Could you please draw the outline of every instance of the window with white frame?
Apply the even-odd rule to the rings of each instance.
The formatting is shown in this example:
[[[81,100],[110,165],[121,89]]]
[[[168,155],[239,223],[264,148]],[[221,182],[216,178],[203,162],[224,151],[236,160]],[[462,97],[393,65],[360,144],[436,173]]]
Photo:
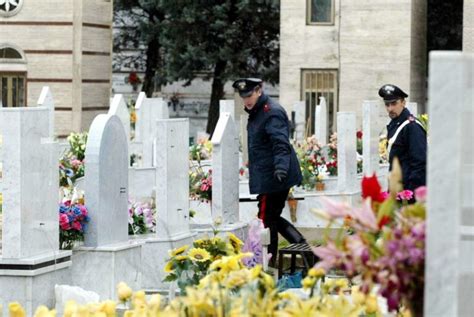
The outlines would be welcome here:
[[[306,109],[305,114],[306,112],[307,131],[314,134],[315,128],[314,124],[315,122],[315,110],[320,101],[319,98],[324,97],[326,101],[328,113],[328,128],[327,135],[329,135],[336,130],[336,117],[338,109],[338,75],[337,70],[302,70],[302,97],[305,102]]]
[[[330,25],[334,24],[334,0],[307,0],[307,24],[323,24]]]

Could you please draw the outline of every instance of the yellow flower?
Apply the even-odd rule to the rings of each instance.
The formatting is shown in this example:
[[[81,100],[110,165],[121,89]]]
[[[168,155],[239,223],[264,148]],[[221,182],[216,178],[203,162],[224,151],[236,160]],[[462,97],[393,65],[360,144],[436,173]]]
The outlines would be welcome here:
[[[259,264],[257,265],[250,270],[251,274],[251,279],[254,279],[258,277],[262,271],[262,266]]]
[[[321,268],[311,268],[308,272],[308,276],[314,277],[316,278],[321,277],[325,275],[325,270]]]
[[[135,110],[134,112],[133,110],[130,114],[130,121],[132,124],[136,122],[137,118]]]
[[[26,315],[25,311],[21,305],[17,302],[11,302],[13,303],[9,303],[8,308],[9,306],[9,316],[12,317],[25,317]]]
[[[309,171],[313,171],[314,169],[312,165],[311,164],[308,168]]]
[[[132,290],[126,283],[122,282],[120,282],[117,286],[117,291],[118,297],[120,301],[125,301],[129,300],[132,295]]]
[[[56,312],[54,309],[50,311],[46,306],[42,305],[40,305],[36,310],[34,316],[35,317],[54,317],[56,316]]]
[[[247,283],[249,280],[250,275],[250,271],[246,269],[242,269],[242,270],[230,272],[228,276],[225,281],[226,287],[231,288],[239,287]]]
[[[232,233],[228,233],[229,239],[229,241],[235,251],[236,252],[240,252],[241,248],[241,247],[243,244],[243,242],[236,236]]]
[[[373,294],[369,294],[367,297],[365,304],[366,306],[366,313],[368,313],[368,314],[377,312],[379,308],[378,307],[377,297]]]
[[[189,245],[185,245],[181,247],[170,251],[169,252],[170,257],[172,257],[183,253],[187,250],[188,246]]]
[[[70,300],[66,302],[64,310],[64,317],[71,317],[76,313],[78,306],[75,301]]]
[[[153,306],[159,307],[161,305],[161,301],[162,299],[160,294],[153,294],[149,300],[148,304],[152,307],[155,307]]]
[[[302,285],[304,289],[310,289],[314,287],[316,280],[315,278],[308,276],[302,280]]]
[[[365,304],[363,303],[366,301],[366,297],[364,293],[359,290],[359,286],[353,286],[351,291],[351,295],[353,303],[357,305]]]
[[[138,307],[142,305],[146,305],[146,299],[145,292],[142,290],[134,293],[132,297],[132,302],[134,307]]]
[[[191,248],[188,254],[188,255],[191,260],[199,262],[204,262],[208,260],[210,260],[210,255],[208,251],[204,249],[200,248],[193,248],[192,250]]]
[[[179,255],[175,257],[175,260],[178,261],[183,261],[189,258],[188,256],[183,255]]]
[[[105,300],[107,301],[102,302],[99,309],[100,311],[105,313],[107,317],[114,317],[116,313],[116,304],[114,301],[110,300]]]
[[[173,272],[174,268],[173,270],[173,263],[174,265],[173,261],[168,261],[165,266],[164,268],[164,272],[169,273]]]

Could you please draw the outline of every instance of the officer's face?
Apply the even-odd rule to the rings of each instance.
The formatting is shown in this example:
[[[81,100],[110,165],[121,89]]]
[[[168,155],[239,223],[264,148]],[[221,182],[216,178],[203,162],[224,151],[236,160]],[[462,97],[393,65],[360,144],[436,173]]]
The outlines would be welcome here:
[[[253,91],[251,95],[247,97],[244,97],[243,100],[245,108],[249,110],[253,109],[253,108],[257,102],[261,94],[261,90],[262,89],[258,88],[257,89]]]
[[[405,99],[398,99],[398,100],[391,102],[389,102],[385,103],[386,109],[388,114],[391,119],[395,119],[396,118],[400,115],[404,108],[406,103]]]

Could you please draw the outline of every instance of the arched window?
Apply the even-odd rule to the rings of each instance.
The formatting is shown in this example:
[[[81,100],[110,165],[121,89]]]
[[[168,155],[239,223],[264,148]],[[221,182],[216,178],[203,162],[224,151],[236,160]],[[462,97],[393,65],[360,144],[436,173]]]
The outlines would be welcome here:
[[[22,107],[26,106],[26,59],[20,50],[10,45],[0,45],[0,106],[7,107]]]

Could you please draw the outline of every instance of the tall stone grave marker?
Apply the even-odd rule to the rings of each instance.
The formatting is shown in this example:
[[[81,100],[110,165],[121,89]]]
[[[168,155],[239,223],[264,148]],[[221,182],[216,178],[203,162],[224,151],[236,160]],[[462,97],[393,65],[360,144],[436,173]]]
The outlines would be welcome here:
[[[2,259],[18,259],[47,254],[53,254],[59,250],[58,213],[58,195],[57,142],[53,141],[50,132],[50,109],[43,107],[33,107],[29,108],[0,108],[0,133],[3,137],[3,143],[0,156],[3,162],[3,173],[0,191],[3,195],[3,211]]]
[[[85,236],[85,245],[93,247],[122,242],[128,240],[128,147],[126,135],[122,122],[118,116],[107,114],[100,114],[93,121],[89,131],[85,155],[85,185],[86,205],[89,210],[91,220]]]
[[[328,127],[327,119],[328,115],[326,101],[324,97],[320,97],[320,102],[318,106],[316,106],[315,123],[315,134],[318,141],[323,145],[327,143],[327,137],[328,139],[327,132],[327,125]]]
[[[418,106],[416,102],[408,102],[406,106],[412,115],[416,116],[414,117],[418,116]]]
[[[474,310],[474,204],[473,200],[474,154],[472,143],[474,136],[474,106],[474,55],[458,52],[430,52],[429,100],[428,107],[430,118],[427,184],[428,189],[427,210],[427,241],[425,285],[425,316],[470,316]],[[449,96],[449,109],[446,108],[446,96]]]
[[[128,110],[126,102],[121,94],[117,94],[112,98],[110,106],[108,113],[110,115],[116,115],[120,120],[121,121],[125,131],[127,142],[128,144],[130,141],[130,114]]]
[[[211,140],[213,146],[212,173],[213,188],[212,205],[212,214],[213,220],[221,216],[223,224],[236,224],[239,220],[239,151],[238,147],[239,143],[234,121],[230,113],[224,111],[220,116]]]
[[[338,174],[338,192],[354,192],[358,190],[357,173],[356,135],[356,116],[355,112],[338,112],[337,115],[338,139],[337,146]]]
[[[363,103],[363,133],[362,137],[363,147],[363,170],[364,174],[369,176],[375,173],[379,176],[379,126],[378,122],[379,116],[379,108],[380,106],[378,101],[371,101],[365,100]]]
[[[219,104],[220,115],[225,112],[226,112],[230,113],[235,123],[235,101],[233,100],[221,100],[220,99]]]
[[[162,136],[157,139],[157,146],[155,151],[156,159],[156,180],[157,224],[156,232],[159,237],[170,239],[183,235],[189,235],[189,158],[189,149],[188,145],[189,141],[189,122],[187,118],[185,119],[179,119],[157,120],[157,135]]]
[[[295,113],[295,137],[296,141],[303,141],[305,137],[306,116],[305,115],[305,102],[303,101],[299,101],[293,105],[293,110]]]
[[[142,157],[141,167],[149,167],[154,166],[154,150],[157,126],[156,124],[156,120],[161,119],[169,119],[169,113],[167,105],[163,100],[163,98],[146,98],[145,92],[141,92],[138,97],[135,107],[137,118],[135,129],[135,137],[134,144],[139,143],[139,146],[134,146]]]

